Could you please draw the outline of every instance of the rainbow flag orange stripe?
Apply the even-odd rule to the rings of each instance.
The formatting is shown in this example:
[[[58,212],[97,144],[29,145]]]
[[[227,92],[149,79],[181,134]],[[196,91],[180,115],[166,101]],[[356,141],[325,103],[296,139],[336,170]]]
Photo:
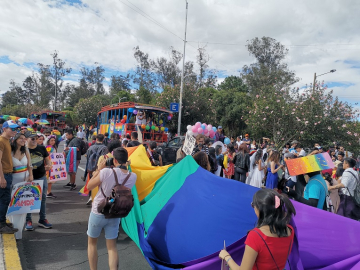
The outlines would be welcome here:
[[[19,166],[13,167],[13,173],[20,173],[24,172],[28,170],[27,166],[26,165],[24,166]]]

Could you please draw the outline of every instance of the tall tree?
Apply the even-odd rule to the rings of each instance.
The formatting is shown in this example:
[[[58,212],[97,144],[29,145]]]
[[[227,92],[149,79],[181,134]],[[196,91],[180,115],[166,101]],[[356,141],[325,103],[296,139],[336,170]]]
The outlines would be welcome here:
[[[14,80],[11,80],[10,83],[9,90],[3,95],[2,100],[2,107],[4,107],[8,105],[21,105],[25,104],[27,99],[26,92],[24,92],[21,86],[17,84]]]
[[[125,75],[127,76],[119,75],[113,75],[111,76],[110,93],[111,96],[117,95],[118,92],[123,91],[130,91],[130,74]]]
[[[95,62],[96,67],[92,69],[90,69],[86,67],[82,67],[80,71],[81,75],[82,75],[83,85],[84,86],[86,85],[87,88],[89,88],[89,92],[94,92],[95,95],[105,94],[105,88],[104,90],[103,82],[105,78],[104,74],[105,70],[102,66]]]
[[[256,37],[248,42],[247,47],[249,54],[256,58],[256,62],[249,65],[245,65],[242,70],[242,77],[247,85],[252,96],[254,96],[267,89],[270,90],[269,86],[273,86],[278,91],[293,84],[299,80],[293,71],[290,71],[287,64],[283,62],[288,52],[288,50],[281,43],[270,37],[264,37],[260,38]]]
[[[210,60],[210,56],[206,51],[205,47],[199,47],[198,49],[197,62],[198,66],[199,64],[199,72],[197,84],[197,88],[208,87],[216,87],[217,79],[216,70],[213,70],[209,69],[209,67],[208,63]]]
[[[66,75],[70,73],[72,69],[70,68],[66,68],[65,66],[65,62],[59,58],[58,53],[57,51],[53,51],[55,52],[51,54],[53,61],[52,66],[47,66],[40,63],[38,64],[41,69],[46,69],[53,81],[54,88],[53,91],[54,95],[53,108],[55,110],[57,109],[58,97],[59,93],[61,93],[63,86],[63,79]]]
[[[137,62],[138,63],[135,71],[135,75],[133,77],[133,82],[138,85],[139,90],[141,86],[147,89],[152,93],[156,93],[157,91],[156,78],[154,74],[151,69],[151,61],[148,54],[141,51],[139,47],[138,46],[134,48],[134,56]]]

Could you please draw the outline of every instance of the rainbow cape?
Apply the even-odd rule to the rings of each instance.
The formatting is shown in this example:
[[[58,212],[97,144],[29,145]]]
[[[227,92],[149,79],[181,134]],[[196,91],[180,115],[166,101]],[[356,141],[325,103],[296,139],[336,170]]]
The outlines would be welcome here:
[[[220,270],[221,264],[218,254],[222,247],[225,239],[228,251],[239,265],[242,259],[247,232],[254,227],[257,219],[251,204],[253,195],[259,189],[236,181],[218,177],[203,169],[189,155],[180,162],[172,167],[149,167],[150,162],[142,145],[131,155],[131,167],[138,177],[136,184],[132,190],[135,200],[133,209],[127,217],[122,219],[122,225],[124,230],[139,247],[152,269]],[[360,269],[360,223],[350,219],[296,202],[293,202],[297,212],[292,224],[296,231],[296,235],[293,248],[289,258],[291,269]]]
[[[76,172],[77,152],[77,148],[75,147],[70,147],[70,151],[69,149],[66,159],[66,171],[69,173]]]

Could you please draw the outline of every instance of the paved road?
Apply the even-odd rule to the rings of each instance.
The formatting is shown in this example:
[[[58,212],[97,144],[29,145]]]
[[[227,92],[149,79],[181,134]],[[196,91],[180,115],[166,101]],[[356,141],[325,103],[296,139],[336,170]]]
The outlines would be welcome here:
[[[30,232],[24,231],[22,240],[18,240],[18,247],[22,265],[24,270],[40,270],[57,269],[76,270],[89,269],[87,254],[87,237],[86,233],[90,207],[85,205],[88,198],[78,195],[78,191],[84,184],[80,177],[83,175],[83,170],[78,170],[76,182],[78,189],[75,191],[63,188],[65,181],[56,182],[53,186],[53,193],[58,197],[55,199],[47,199],[47,218],[53,225],[53,229],[45,229],[37,227],[38,215],[33,213],[33,223],[35,230]],[[119,269],[136,270],[144,270],[151,269],[136,245],[121,229],[117,244],[119,253]],[[98,241],[98,270],[108,269],[108,260],[104,233],[102,233]],[[79,167],[85,168],[85,156]]]

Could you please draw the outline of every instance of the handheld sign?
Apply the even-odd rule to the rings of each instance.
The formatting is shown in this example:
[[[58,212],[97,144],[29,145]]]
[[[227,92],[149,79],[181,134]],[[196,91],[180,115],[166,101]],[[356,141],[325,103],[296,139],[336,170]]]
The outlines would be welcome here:
[[[50,174],[49,178],[50,182],[54,182],[63,180],[67,180],[67,176],[65,160],[64,155],[61,153],[52,153],[51,152],[50,157],[52,164],[52,169],[50,170]]]
[[[8,209],[7,216],[14,215],[30,213],[39,213],[40,211],[42,195],[43,185],[43,180],[36,180],[31,182],[21,182],[13,185],[11,199]]]
[[[191,135],[190,136],[187,132],[186,134],[185,141],[182,149],[185,154],[187,155],[191,155],[196,143],[196,139]]]
[[[319,153],[321,154],[312,155],[300,158],[285,160],[289,173],[289,175],[293,176],[319,171],[330,169],[334,168],[335,167],[328,153]]]

